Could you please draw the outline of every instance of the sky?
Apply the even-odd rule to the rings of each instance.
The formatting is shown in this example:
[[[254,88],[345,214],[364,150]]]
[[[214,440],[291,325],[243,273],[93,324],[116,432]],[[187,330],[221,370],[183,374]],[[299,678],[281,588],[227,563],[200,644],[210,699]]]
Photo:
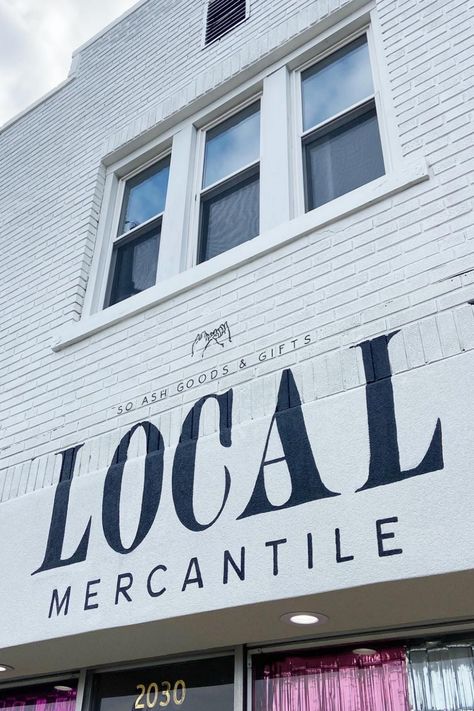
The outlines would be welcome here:
[[[64,80],[68,74],[73,50],[79,46],[135,4],[137,0],[0,0],[0,126]]]

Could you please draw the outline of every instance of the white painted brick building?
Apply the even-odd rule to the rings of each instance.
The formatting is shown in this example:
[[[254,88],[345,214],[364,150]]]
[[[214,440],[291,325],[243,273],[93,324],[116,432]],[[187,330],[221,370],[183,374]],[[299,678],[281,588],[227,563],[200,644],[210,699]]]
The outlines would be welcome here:
[[[229,650],[235,655],[234,709],[244,708],[244,656],[283,641],[310,650],[386,640],[405,649],[442,639],[447,659],[460,633],[466,650],[474,639],[472,524],[473,464],[474,234],[473,221],[474,1],[468,0],[249,0],[234,28],[206,44],[207,1],[145,0],[74,53],[69,76],[60,87],[0,129],[0,221],[2,236],[0,530],[3,534],[1,598],[4,615],[0,662],[15,667],[5,673],[5,694],[19,679],[80,678],[77,704],[91,704],[89,668],[133,662]],[[218,178],[205,183],[211,140],[258,115],[257,154],[226,171],[226,153],[215,161]],[[147,424],[124,446],[131,428],[146,421],[159,431],[164,464],[148,464],[161,483],[146,534],[139,539],[138,520],[153,503],[142,474],[152,436]],[[158,170],[167,175],[162,208],[135,222],[128,220],[134,188]],[[138,244],[152,244],[148,226],[159,232],[156,263],[139,267],[154,282],[127,294],[122,290],[129,256]],[[299,429],[274,411],[300,413],[325,493],[296,500],[298,470],[311,477]],[[357,52],[363,52],[370,91],[357,93],[345,64],[340,86],[328,86],[328,115],[318,108],[318,90]],[[242,189],[256,185],[256,230],[233,245],[214,232],[218,219],[231,231],[235,216],[251,221]],[[310,610],[329,618],[324,628],[297,628],[279,620],[284,613]],[[337,146],[370,115],[375,123],[368,139],[352,138],[353,155]],[[118,503],[111,504],[115,464],[127,461]],[[150,594],[150,571],[161,564],[167,592]],[[180,481],[180,456],[195,441],[190,478]],[[133,576],[133,600],[117,590],[119,575]],[[380,143],[379,173],[364,179],[365,161],[373,163]],[[277,709],[253,695],[249,681],[249,709]],[[292,700],[282,711],[332,709],[337,706],[297,706]],[[446,700],[419,706],[412,683],[413,708],[445,708]],[[302,459],[292,466],[286,435]],[[391,455],[400,471],[382,471]],[[333,197],[320,197],[330,182],[335,184]],[[192,406],[211,394],[201,413]],[[290,368],[299,398],[284,374]]]

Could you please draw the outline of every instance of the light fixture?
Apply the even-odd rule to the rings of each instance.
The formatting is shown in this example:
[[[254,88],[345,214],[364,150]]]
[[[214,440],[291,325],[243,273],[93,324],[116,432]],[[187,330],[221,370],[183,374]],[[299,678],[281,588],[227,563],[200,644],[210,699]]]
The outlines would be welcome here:
[[[299,625],[314,625],[323,624],[328,621],[328,618],[320,613],[310,612],[291,612],[283,615],[279,618],[282,622]]]
[[[5,664],[0,664],[0,673],[11,671],[14,669],[13,667]]]
[[[360,647],[361,648],[356,648],[352,650],[353,654],[359,655],[362,656],[370,656],[376,654],[377,654],[377,650],[376,650],[372,648],[368,648]]]
[[[68,692],[73,690],[72,687],[65,685],[64,685],[59,684],[54,686],[54,689],[58,691]]]

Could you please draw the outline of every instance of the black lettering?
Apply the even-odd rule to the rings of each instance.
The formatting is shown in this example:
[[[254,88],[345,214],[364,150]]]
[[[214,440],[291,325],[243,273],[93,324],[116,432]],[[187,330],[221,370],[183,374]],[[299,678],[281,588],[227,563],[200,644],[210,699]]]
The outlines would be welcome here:
[[[117,578],[117,582],[115,596],[115,605],[117,605],[119,601],[119,595],[122,594],[128,602],[132,602],[132,599],[128,593],[128,590],[132,587],[133,583],[133,577],[132,573],[122,573]],[[126,579],[127,583],[123,584],[121,582]]]
[[[265,545],[267,547],[271,547],[273,551],[273,576],[277,576],[279,571],[278,564],[278,546],[282,544],[287,543],[287,539],[285,537],[284,539],[280,539],[266,542]]]
[[[336,558],[336,562],[339,563],[354,560],[354,555],[349,555],[343,556],[341,552],[341,536],[340,529],[336,527],[335,532]]]
[[[230,552],[227,550],[224,551],[224,565],[223,580],[223,584],[227,584],[229,575],[229,562],[230,564],[241,581],[245,580],[245,548],[246,547],[242,546],[240,556],[240,565],[237,565]]]
[[[412,477],[444,469],[441,422],[438,418],[428,450],[418,466],[405,472],[401,470],[391,370],[388,349],[389,342],[399,332],[397,331],[358,344],[362,352],[366,383],[366,397],[370,450],[369,479],[358,491],[398,482]]]
[[[101,580],[97,579],[93,580],[87,582],[86,588],[85,601],[84,606],[84,610],[88,610],[95,609],[99,607],[99,603],[90,603],[90,600],[98,595],[98,593],[94,591],[90,591],[92,586],[100,584]]]
[[[84,561],[87,555],[91,525],[91,517],[89,520],[80,542],[74,554],[65,560],[61,558],[64,541],[71,484],[78,451],[85,445],[81,444],[59,453],[62,457],[59,483],[56,489],[52,515],[44,559],[42,564],[32,575],[48,570]]]
[[[393,531],[387,532],[382,532],[382,527],[387,524],[398,523],[398,517],[389,517],[391,518],[381,519],[376,521],[378,553],[379,557],[382,557],[402,554],[403,550],[400,548],[385,549],[383,541],[389,539],[395,538],[395,534]]]
[[[123,554],[133,551],[145,538],[154,522],[160,501],[162,486],[163,474],[164,443],[160,432],[155,426],[148,422],[142,422],[135,425],[121,440],[114,454],[113,462],[108,471],[105,479],[102,508],[102,524],[105,537],[110,547],[117,552]],[[122,542],[120,528],[120,508],[121,492],[124,467],[127,460],[129,443],[136,430],[141,427],[145,431],[147,453],[145,458],[143,491],[140,517],[135,538],[130,546],[126,547]]]
[[[64,605],[64,615],[67,616],[69,609],[70,598],[71,592],[71,586],[68,586],[62,598],[61,603],[59,600],[59,594],[57,589],[53,590],[48,616],[49,620],[52,616],[54,606],[56,609],[56,614],[58,617]]]
[[[313,537],[311,533],[307,533],[307,549],[308,565],[308,569],[313,569],[314,565],[313,556]]]
[[[147,580],[147,590],[149,595],[154,598],[163,595],[166,590],[166,587],[163,587],[157,591],[152,588],[152,579],[155,574],[160,571],[166,572],[168,568],[164,565],[158,565],[150,571]]]
[[[197,583],[199,588],[203,588],[204,586],[200,570],[198,559],[194,557],[190,560],[189,564],[184,581],[182,589],[183,593],[188,585]],[[190,577],[193,572],[195,573],[195,577]]]
[[[222,505],[213,520],[206,524],[199,523],[195,517],[193,505],[196,453],[199,434],[199,427],[202,408],[205,402],[212,397],[218,402],[220,421],[219,430],[220,444],[224,447],[231,447],[231,436],[233,391],[230,390],[221,395],[210,394],[203,397],[195,404],[184,420],[180,440],[175,453],[172,472],[172,492],[176,513],[183,526],[193,531],[202,531],[213,525],[222,513],[230,491],[231,479],[228,469],[224,465],[225,483],[225,489]]]
[[[327,489],[323,483],[316,465],[307,433],[304,420],[299,393],[291,370],[287,369],[282,372],[277,401],[276,410],[272,418],[256,483],[251,498],[245,509],[238,519],[276,510],[289,508],[313,501],[339,495]],[[286,461],[291,481],[292,488],[290,497],[286,503],[277,506],[269,502],[265,486],[265,468],[281,461]],[[278,431],[284,454],[280,459],[266,460],[270,437],[275,423]]]

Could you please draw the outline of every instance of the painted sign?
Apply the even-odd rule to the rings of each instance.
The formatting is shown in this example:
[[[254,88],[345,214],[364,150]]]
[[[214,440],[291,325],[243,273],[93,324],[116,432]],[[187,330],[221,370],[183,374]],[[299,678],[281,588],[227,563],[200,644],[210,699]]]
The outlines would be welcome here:
[[[300,386],[290,368],[280,372],[271,416],[233,425],[234,389],[206,395],[193,404],[182,423],[178,445],[166,446],[157,421],[140,421],[119,437],[106,472],[73,477],[80,444],[60,453],[61,479],[55,490],[44,490],[2,506],[1,530],[11,543],[1,548],[2,567],[11,571],[11,578],[0,582],[1,599],[5,601],[6,635],[10,644],[34,638],[28,630],[29,615],[45,637],[202,611],[223,607],[473,567],[471,514],[473,446],[470,433],[474,404],[471,353],[393,376],[389,362],[393,333],[360,343],[366,386],[302,405]],[[202,436],[201,417],[208,407],[218,412],[219,424],[217,435]],[[19,545],[24,553],[20,567],[15,553]],[[26,598],[30,612],[17,613]],[[10,626],[10,616],[23,621]],[[436,538],[443,530],[443,546]],[[12,583],[19,596],[11,596]]]

